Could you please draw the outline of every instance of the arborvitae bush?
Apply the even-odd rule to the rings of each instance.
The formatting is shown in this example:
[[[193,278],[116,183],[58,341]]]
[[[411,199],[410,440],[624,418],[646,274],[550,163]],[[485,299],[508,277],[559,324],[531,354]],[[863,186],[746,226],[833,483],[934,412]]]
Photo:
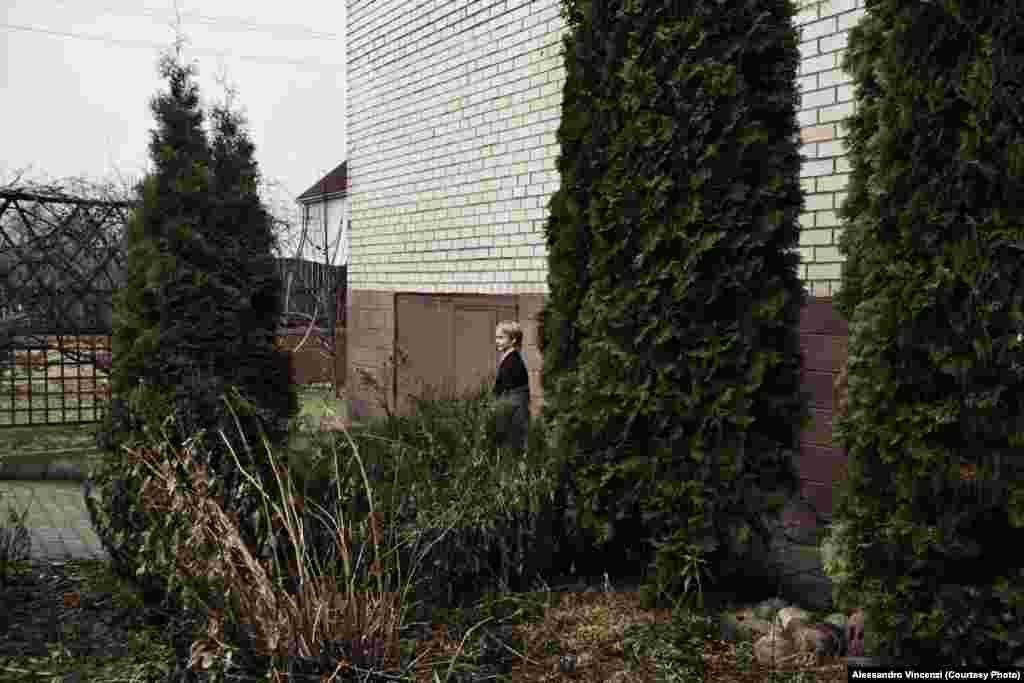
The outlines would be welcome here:
[[[799,180],[795,77],[800,54],[789,0],[727,2],[579,2],[564,3],[570,30],[565,38],[566,79],[559,132],[561,186],[551,200],[547,233],[550,297],[541,318],[546,412],[552,417],[560,448],[571,452],[581,524],[605,542],[631,533],[638,542],[619,546],[655,560],[647,586],[671,594],[679,592],[685,552],[704,556],[720,579],[740,570],[757,532],[766,537],[769,522],[799,488],[793,460],[808,410],[800,388],[799,314],[806,295],[798,275],[798,218],[804,205]]]
[[[1024,281],[1020,276],[1024,222],[1024,132],[1019,89],[1024,79],[1024,48],[1020,41],[1019,3],[1010,0],[930,3],[884,0],[867,3],[867,12],[851,33],[844,66],[855,82],[856,112],[848,121],[847,143],[852,172],[848,198],[841,211],[846,226],[839,246],[847,261],[836,305],[850,323],[848,409],[836,423],[837,442],[848,452],[850,474],[838,485],[835,513],[843,572],[836,580],[836,600],[845,607],[862,606],[868,611],[867,646],[877,654],[932,665],[1006,665],[1024,657],[1024,563],[1012,549],[1024,545],[1024,479],[1021,474],[1024,439]]]
[[[132,575],[145,566],[138,579],[148,590],[159,593],[175,558],[145,558],[140,555],[148,523],[137,494],[148,470],[128,464],[121,447],[134,443],[162,441],[158,433],[167,414],[175,415],[168,433],[176,446],[206,428],[205,446],[197,451],[197,458],[208,466],[221,487],[216,494],[228,513],[238,512],[243,539],[254,547],[258,534],[249,515],[258,499],[242,489],[240,475],[217,431],[237,440],[238,430],[223,400],[230,387],[236,387],[255,409],[241,421],[251,449],[233,442],[242,465],[261,474],[270,472],[257,427],[261,426],[273,445],[283,443],[289,417],[297,411],[297,398],[289,380],[289,357],[274,348],[274,330],[280,314],[281,284],[273,268],[271,223],[256,194],[258,171],[252,156],[253,148],[234,115],[222,109],[214,113],[214,143],[208,141],[191,69],[167,58],[160,66],[170,88],[151,103],[158,124],[149,146],[155,169],[139,186],[140,202],[127,227],[127,284],[114,299],[112,407],[96,435],[106,457],[90,478],[96,495],[86,498],[92,522],[118,573]]]
[[[257,436],[263,432],[272,448],[281,449],[288,441],[289,422],[298,412],[298,396],[290,377],[290,356],[276,345],[275,336],[283,309],[284,290],[274,254],[276,242],[271,219],[258,194],[259,170],[254,157],[254,147],[244,128],[244,119],[224,106],[212,110],[211,178],[211,210],[196,255],[198,268],[209,262],[208,278],[191,310],[203,312],[212,331],[195,330],[183,325],[179,331],[185,344],[194,344],[203,359],[204,377],[218,377],[225,386],[235,386],[252,402],[255,414],[241,420],[244,433],[251,436],[256,459],[248,455],[242,459],[244,466],[255,465],[262,476],[271,474],[264,447]],[[218,403],[217,419],[194,404],[178,414],[198,421],[193,425],[181,425],[187,435],[198,430],[224,428],[228,436],[238,432],[222,401]],[[220,458],[227,452],[214,448],[218,472],[233,461],[221,462]],[[243,527],[243,538],[253,542],[255,529]]]

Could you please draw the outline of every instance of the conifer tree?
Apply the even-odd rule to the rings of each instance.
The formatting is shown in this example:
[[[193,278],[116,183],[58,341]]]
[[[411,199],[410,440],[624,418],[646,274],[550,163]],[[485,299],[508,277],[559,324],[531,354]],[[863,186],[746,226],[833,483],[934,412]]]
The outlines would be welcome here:
[[[1009,0],[930,3],[877,0],[851,32],[843,67],[854,78],[856,110],[847,122],[851,177],[840,249],[846,261],[836,307],[850,322],[847,411],[835,423],[837,441],[848,454],[848,474],[837,486],[832,558],[828,565],[840,607],[866,609],[868,653],[931,666],[1024,666],[1024,563],[1012,549],[1024,543],[1024,354],[1024,281],[1020,276],[1024,225],[1024,129],[1019,92],[1024,73],[1019,2]]]
[[[260,542],[247,514],[256,506],[253,494],[241,495],[242,478],[217,431],[224,431],[244,467],[266,472],[266,454],[259,437],[261,427],[273,443],[280,443],[296,405],[294,390],[289,384],[287,355],[273,351],[273,334],[280,312],[280,278],[274,276],[270,222],[256,195],[257,172],[252,146],[235,115],[226,110],[215,111],[213,144],[207,136],[193,69],[167,57],[159,67],[170,88],[151,102],[157,125],[149,147],[154,169],[139,186],[140,202],[127,228],[127,283],[115,298],[111,408],[96,437],[107,454],[103,467],[92,474],[95,496],[86,498],[93,524],[119,574],[136,576],[148,522],[138,495],[148,470],[125,459],[122,446],[159,443],[163,427],[176,448],[206,429],[206,437],[197,442],[194,457],[208,467],[217,487],[214,494],[228,513],[238,513],[243,539],[254,549]],[[149,591],[160,592],[174,566],[167,557],[162,567],[150,557],[147,571],[136,577]],[[223,400],[237,389],[253,411],[240,414],[247,447],[238,446],[238,430]],[[165,416],[174,414],[173,425],[164,425]]]
[[[97,434],[97,444],[106,451],[104,466],[90,475],[95,495],[86,498],[93,525],[111,559],[113,570],[124,576],[134,576],[146,526],[143,510],[137,499],[140,479],[130,476],[122,448],[142,442],[146,424],[157,430],[170,407],[168,389],[178,378],[164,375],[166,340],[162,338],[161,321],[171,318],[173,301],[186,293],[177,290],[179,244],[202,223],[207,209],[210,151],[192,70],[166,58],[160,63],[160,73],[168,81],[168,91],[150,101],[157,126],[152,132],[149,148],[153,169],[137,187],[140,204],[131,214],[126,231],[126,284],[114,297],[112,347],[114,360],[109,374],[111,406]],[[156,581],[143,581],[149,589],[157,589]],[[145,394],[149,399],[147,407],[139,402]]]
[[[799,180],[795,78],[799,57],[791,0],[668,2],[603,2],[566,0],[565,83],[559,132],[561,186],[551,200],[547,232],[550,295],[542,316],[545,402],[561,448],[571,453],[578,518],[603,543],[619,543],[619,549],[653,561],[646,588],[672,594],[683,588],[687,554],[702,558],[721,576],[740,571],[758,533],[766,540],[770,522],[799,488],[793,460],[808,410],[800,388],[799,314],[806,296],[797,269],[798,218],[804,205]]]
[[[264,434],[273,450],[281,451],[287,442],[289,421],[298,411],[297,393],[290,376],[289,356],[275,344],[275,335],[282,317],[284,289],[274,254],[276,243],[272,219],[258,193],[260,174],[254,155],[254,146],[246,131],[244,117],[230,108],[230,100],[223,106],[216,107],[210,112],[213,123],[211,194],[212,208],[207,233],[220,243],[215,249],[223,265],[215,274],[220,281],[219,339],[211,339],[206,347],[213,356],[214,375],[224,378],[227,386],[237,388],[252,402],[257,420],[244,422],[244,432],[251,435]],[[254,461],[262,478],[272,476],[261,443],[258,456]],[[245,529],[252,541],[256,543],[256,529]]]

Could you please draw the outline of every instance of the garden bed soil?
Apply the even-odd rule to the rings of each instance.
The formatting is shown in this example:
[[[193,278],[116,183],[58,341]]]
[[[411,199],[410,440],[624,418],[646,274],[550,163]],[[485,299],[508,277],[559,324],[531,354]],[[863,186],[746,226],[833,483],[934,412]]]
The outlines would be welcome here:
[[[190,645],[203,633],[206,622],[202,612],[176,613],[145,605],[140,596],[110,577],[102,562],[88,561],[62,564],[34,563],[21,565],[0,599],[0,681],[56,680],[101,683],[128,680],[156,683],[204,683],[206,675],[184,671]],[[613,588],[601,581],[577,582],[552,591],[540,618],[487,626],[491,639],[512,641],[526,658],[511,655],[471,653],[461,640],[483,615],[478,607],[435,613],[448,616],[446,623],[421,624],[409,631],[406,652],[429,653],[425,661],[447,661],[462,649],[460,670],[468,659],[476,660],[475,668],[505,672],[505,680],[532,682],[597,680],[644,681],[666,680],[669,673],[652,650],[630,635],[630,625],[667,626],[672,619],[669,609],[641,610],[637,580]],[[823,661],[812,667],[783,665],[769,669],[751,661],[749,646],[712,639],[700,643],[704,680],[722,683],[761,683],[775,673],[777,681],[811,680],[834,683],[847,680],[846,665],[839,659]],[[432,681],[433,666],[417,666],[413,677],[394,680]],[[624,665],[633,647],[645,653],[636,664]],[[572,672],[560,670],[571,661]],[[488,655],[495,660],[486,667]]]
[[[47,672],[80,670],[81,680],[98,681],[116,679],[102,677],[105,670],[126,672],[126,661],[134,653],[150,652],[149,657],[141,657],[132,663],[151,669],[139,680],[159,680],[160,671],[151,667],[170,651],[163,647],[164,628],[171,623],[169,615],[158,608],[144,607],[137,595],[122,591],[114,592],[94,589],[102,573],[102,563],[93,561],[71,563],[21,562],[0,595],[0,680],[50,680],[35,677]]]

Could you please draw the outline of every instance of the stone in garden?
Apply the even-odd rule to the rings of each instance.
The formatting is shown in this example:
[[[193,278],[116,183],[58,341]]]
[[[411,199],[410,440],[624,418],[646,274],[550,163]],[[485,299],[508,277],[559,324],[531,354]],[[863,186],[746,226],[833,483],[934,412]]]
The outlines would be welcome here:
[[[777,597],[754,604],[734,607],[722,612],[719,618],[720,638],[730,641],[753,641],[762,662],[777,661],[792,654],[805,653],[816,655],[818,659],[838,657],[863,658],[864,647],[865,615],[861,609],[848,617],[841,613],[832,613],[822,622],[809,625],[810,616],[808,610],[786,603]]]
[[[734,641],[747,640],[755,643],[755,653],[760,652],[758,661],[765,662],[777,661],[790,655],[802,653],[813,654],[819,659],[838,657],[863,657],[864,645],[864,613],[859,611],[848,617],[840,613],[833,613],[820,623],[808,624],[810,616],[806,610],[792,605],[786,605],[776,598],[756,604],[727,610],[721,614],[719,622],[722,640]]]
[[[858,610],[852,614],[848,621],[846,632],[847,643],[846,647],[847,655],[861,657],[865,656],[864,635],[866,620],[866,616],[863,610]]]
[[[783,608],[787,606],[786,602],[780,598],[773,598],[760,602],[755,608],[755,613],[758,618],[765,620],[770,620]]]
[[[783,631],[777,627],[770,633],[760,637],[755,643],[754,650],[757,661],[763,664],[781,661],[795,654],[812,653],[818,658],[843,656],[844,652],[844,634],[841,629],[831,624],[819,623],[807,627],[798,620],[793,619],[790,623],[791,630]]]
[[[753,641],[770,632],[771,625],[768,621],[760,618],[756,615],[754,609],[748,607],[740,610],[733,610],[722,614],[720,622],[721,639],[732,641]]]
[[[773,628],[773,632],[759,638],[754,645],[754,654],[757,661],[762,664],[770,664],[791,656],[797,651],[794,643],[791,639],[784,637],[779,630]]]
[[[818,623],[811,626],[800,626],[793,631],[793,640],[798,651],[815,653],[818,658],[841,656],[845,654],[845,637],[842,629],[832,624],[824,623]]]
[[[792,632],[797,626],[806,624],[809,620],[810,616],[808,612],[798,607],[790,606],[779,610],[776,619],[783,630],[788,633]]]

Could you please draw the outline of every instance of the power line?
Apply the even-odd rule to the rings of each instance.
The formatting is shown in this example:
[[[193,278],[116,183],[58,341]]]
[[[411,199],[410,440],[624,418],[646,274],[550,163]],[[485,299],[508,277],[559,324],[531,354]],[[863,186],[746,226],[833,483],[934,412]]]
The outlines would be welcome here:
[[[194,20],[199,23],[214,27],[221,25],[228,29],[240,27],[248,31],[283,34],[289,33],[295,36],[316,40],[339,40],[341,35],[334,33],[317,31],[307,26],[295,24],[271,24],[261,23],[241,17],[213,16],[204,15],[194,12],[185,12],[180,15],[183,20],[188,19]],[[105,13],[120,17],[130,18],[144,16],[155,19],[175,20],[177,15],[169,11],[139,8],[138,13],[122,14],[119,7],[108,7],[89,11],[93,14]],[[55,4],[61,7],[78,7],[78,5],[60,0],[55,0]]]
[[[326,72],[344,71],[344,65],[328,64],[315,60],[292,59],[254,55],[241,55],[225,51],[212,50],[200,48],[188,48],[195,54],[239,59],[243,61],[249,61],[271,65],[288,65],[307,70]],[[101,42],[111,45],[120,47],[154,49],[167,49],[168,45],[148,41],[130,40],[120,39],[108,36],[95,35],[58,31],[36,27],[0,23],[0,29],[27,32],[60,37]]]

